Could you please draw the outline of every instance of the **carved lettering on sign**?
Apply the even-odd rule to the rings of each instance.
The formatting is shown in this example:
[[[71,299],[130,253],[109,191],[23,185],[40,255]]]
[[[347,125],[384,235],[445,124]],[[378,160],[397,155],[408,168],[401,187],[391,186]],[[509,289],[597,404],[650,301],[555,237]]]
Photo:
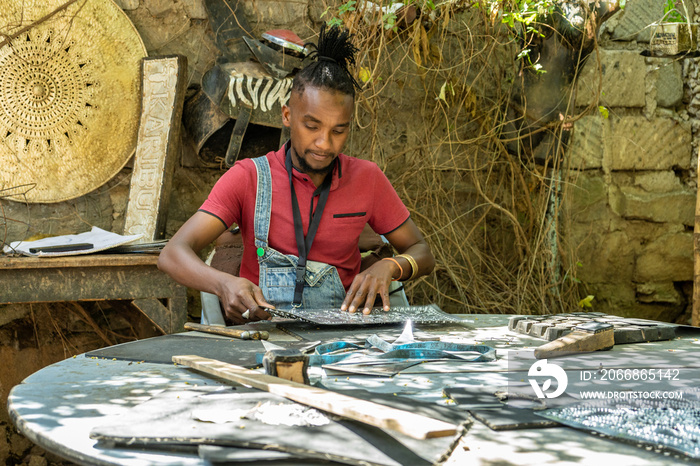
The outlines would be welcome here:
[[[173,56],[158,58],[145,58],[142,63],[142,109],[135,158],[124,230],[124,234],[143,234],[141,241],[150,241],[163,238],[169,198],[171,178],[179,145],[179,134],[182,109],[184,98],[186,61],[184,57]]]

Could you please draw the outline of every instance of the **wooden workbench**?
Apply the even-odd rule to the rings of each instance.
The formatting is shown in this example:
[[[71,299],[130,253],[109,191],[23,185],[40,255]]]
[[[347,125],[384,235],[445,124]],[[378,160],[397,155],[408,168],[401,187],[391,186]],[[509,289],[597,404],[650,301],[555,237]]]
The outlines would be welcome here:
[[[49,258],[0,256],[0,304],[72,301],[131,300],[164,334],[182,331],[186,319],[186,288],[176,283],[157,268],[158,255],[149,254],[92,254]]]

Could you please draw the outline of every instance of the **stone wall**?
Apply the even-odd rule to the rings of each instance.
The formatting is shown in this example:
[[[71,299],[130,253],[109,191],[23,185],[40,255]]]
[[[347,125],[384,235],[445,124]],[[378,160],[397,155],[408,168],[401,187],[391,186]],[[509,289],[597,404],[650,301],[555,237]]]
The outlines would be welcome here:
[[[693,272],[693,230],[696,193],[697,135],[698,123],[689,105],[697,107],[695,85],[688,84],[689,72],[697,79],[697,58],[645,56],[653,30],[649,25],[663,17],[663,2],[656,0],[638,0],[631,3],[603,26],[600,48],[590,56],[580,75],[576,91],[577,114],[589,110],[575,123],[567,162],[570,169],[565,216],[568,222],[567,242],[574,251],[570,264],[587,293],[595,296],[593,303],[596,310],[617,314],[688,323],[690,318]],[[686,2],[692,16],[694,4]]]

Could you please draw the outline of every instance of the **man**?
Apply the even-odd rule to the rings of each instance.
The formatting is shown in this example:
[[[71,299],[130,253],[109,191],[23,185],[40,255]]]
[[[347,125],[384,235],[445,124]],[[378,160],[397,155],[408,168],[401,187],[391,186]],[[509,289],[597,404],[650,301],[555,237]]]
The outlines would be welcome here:
[[[347,32],[334,27],[327,30],[321,29],[315,61],[295,75],[288,104],[282,107],[283,124],[290,128],[290,140],[278,151],[256,159],[241,160],[222,176],[201,208],[184,224],[163,249],[158,262],[159,268],[183,285],[218,296],[227,318],[235,322],[245,321],[241,316],[248,311],[252,319],[270,318],[261,308],[339,308],[343,311],[369,313],[378,295],[385,311],[389,309],[389,287],[392,280],[408,280],[431,272],[434,266],[432,253],[392,186],[376,164],[340,154],[350,131],[356,82],[349,73],[348,66],[354,64],[355,49]],[[239,277],[216,270],[203,263],[197,254],[235,223],[240,227],[244,249]],[[359,236],[366,223],[385,237],[401,255],[379,261],[360,273]]]

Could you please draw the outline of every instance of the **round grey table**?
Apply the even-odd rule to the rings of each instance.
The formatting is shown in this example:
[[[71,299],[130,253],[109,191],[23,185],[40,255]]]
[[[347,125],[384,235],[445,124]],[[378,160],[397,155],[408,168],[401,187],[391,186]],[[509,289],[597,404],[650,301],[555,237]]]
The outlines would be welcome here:
[[[122,416],[135,406],[166,390],[227,386],[225,382],[180,366],[89,358],[81,355],[54,364],[38,371],[13,388],[8,398],[8,410],[18,429],[36,444],[71,461],[82,464],[119,465],[191,465],[207,463],[194,454],[117,448],[99,444],[89,436],[91,430]],[[474,422],[444,464],[485,464],[518,465],[532,464],[651,465],[679,464],[680,458],[565,427],[503,431],[496,432],[479,422]],[[390,378],[367,376],[323,376],[321,372],[315,372],[329,388],[363,388],[375,391],[410,396],[428,401],[445,402],[442,392],[444,386],[476,386],[502,388],[508,384],[508,365],[503,358],[489,363],[423,363]],[[500,357],[511,351],[530,351],[545,341],[507,331],[507,316],[471,316],[462,316],[472,327],[438,332],[442,341],[481,343],[495,347]],[[624,361],[628,367],[646,363],[664,364],[667,356],[695,359],[699,343],[697,337],[690,335],[670,341],[615,346],[612,351],[596,353],[592,356]],[[678,386],[693,386],[700,375],[700,369],[688,368]],[[570,377],[578,370],[572,367]]]

